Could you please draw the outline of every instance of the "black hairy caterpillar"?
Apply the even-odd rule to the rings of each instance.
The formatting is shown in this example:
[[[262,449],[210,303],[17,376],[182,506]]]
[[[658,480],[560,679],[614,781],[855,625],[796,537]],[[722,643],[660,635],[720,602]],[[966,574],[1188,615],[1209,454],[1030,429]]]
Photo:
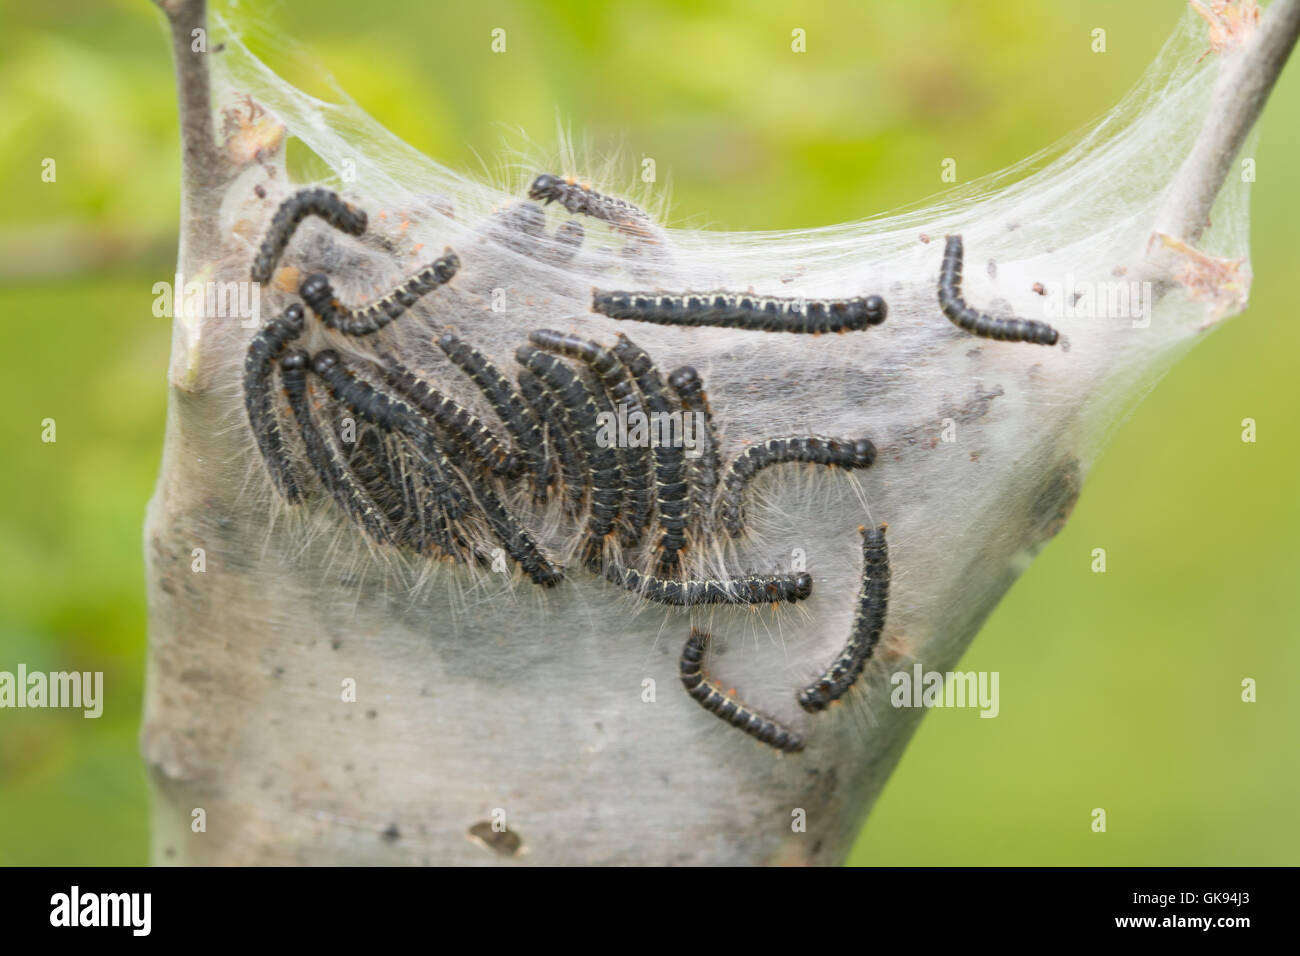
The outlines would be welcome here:
[[[790,462],[805,462],[851,469],[869,468],[876,460],[876,448],[869,439],[842,439],[811,436],[803,437],[773,438],[749,447],[732,460],[725,475],[719,505],[719,519],[731,537],[739,537],[743,531],[742,496],[746,485],[758,471],[775,464]]]
[[[620,415],[629,423],[648,423],[635,382],[629,370],[613,351],[592,341],[577,336],[550,330],[536,330],[528,336],[531,344],[558,354],[577,359],[587,365],[595,374],[613,407],[616,423]],[[619,454],[624,490],[620,511],[623,528],[621,542],[624,547],[635,547],[649,524],[653,509],[653,458],[648,440],[642,445],[633,446],[630,442],[619,444]]]
[[[484,565],[488,560],[468,542],[437,503],[438,490],[430,483],[428,470],[412,462],[408,446],[404,446],[401,438],[377,428],[366,428],[357,439],[350,460],[352,470],[393,525],[399,540],[418,554],[435,557],[442,554],[458,560],[471,555]]]
[[[335,400],[361,418],[385,431],[403,435],[411,441],[425,467],[426,479],[434,490],[438,503],[453,521],[465,513],[466,503],[457,486],[458,481],[449,461],[431,434],[427,423],[418,411],[399,397],[387,393],[357,378],[344,364],[338,353],[333,350],[325,350],[312,357],[312,370],[328,387]]]
[[[516,373],[520,393],[546,429],[546,439],[554,454],[553,460],[559,463],[560,492],[564,497],[566,511],[571,517],[581,513],[583,499],[586,489],[586,473],[583,462],[584,452],[580,443],[568,430],[563,411],[554,397],[534,374],[522,368]],[[539,500],[545,501],[544,489],[539,489],[542,494]]]
[[[395,544],[398,536],[386,517],[351,471],[326,429],[317,428],[307,394],[310,357],[301,349],[290,351],[280,362],[282,382],[304,443],[308,461],[322,484],[344,511],[352,517],[374,541],[380,544]]]
[[[622,479],[618,457],[613,447],[603,447],[597,440],[597,405],[595,397],[584,381],[560,360],[526,344],[516,351],[518,363],[538,377],[555,396],[563,412],[569,434],[581,438],[585,452],[591,491],[591,505],[587,529],[587,552],[598,552],[602,541],[613,529],[619,514]]]
[[[317,216],[334,228],[349,235],[361,236],[367,228],[366,213],[341,200],[339,196],[331,191],[319,188],[302,189],[288,198],[277,209],[252,264],[251,279],[255,282],[264,283],[269,281],[280,258],[301,221],[309,215]]]
[[[863,562],[862,582],[855,616],[848,640],[842,651],[824,673],[800,691],[797,696],[800,706],[808,712],[822,711],[849,690],[862,672],[881,636],[885,623],[891,575],[885,534],[887,525],[883,523],[875,528],[861,527]]]
[[[311,273],[300,285],[299,294],[326,326],[347,335],[357,336],[371,334],[378,331],[402,315],[422,297],[448,282],[454,277],[460,266],[459,256],[448,246],[441,256],[404,281],[388,294],[364,306],[354,309],[342,305],[336,297],[329,279],[322,273]]]
[[[386,355],[382,357],[382,373],[394,389],[418,408],[448,437],[498,477],[513,477],[518,471],[522,461],[490,431],[485,423],[390,356]]]
[[[1014,341],[1051,346],[1058,343],[1059,333],[1048,324],[1039,321],[1016,318],[994,318],[967,305],[961,295],[963,256],[963,243],[960,235],[951,235],[947,237],[938,287],[938,301],[943,314],[955,325],[974,335],[1001,341]]]
[[[470,477],[468,480],[471,492],[479,506],[488,525],[494,534],[501,542],[506,552],[525,572],[534,583],[543,587],[553,587],[563,579],[563,569],[553,563],[520,522],[507,509],[492,489],[483,482]]]
[[[603,575],[606,580],[653,602],[670,606],[689,607],[703,605],[751,605],[793,603],[807,598],[812,594],[813,578],[806,572],[800,572],[765,575],[747,575],[730,579],[678,581],[646,575],[612,561],[604,565]],[[590,562],[592,571],[600,573],[598,563]]]
[[[551,483],[549,463],[539,428],[534,416],[507,377],[479,351],[466,343],[450,332],[446,332],[437,340],[437,344],[453,363],[474,381],[515,442],[526,456],[539,496],[544,496],[545,490]]]
[[[668,382],[676,393],[685,413],[694,415],[704,423],[703,447],[701,455],[689,461],[690,504],[690,523],[696,535],[707,537],[712,531],[712,504],[716,490],[718,473],[720,469],[719,443],[710,405],[699,373],[692,366],[683,366],[670,373]]]
[[[616,534],[623,547],[633,547],[639,539],[641,532],[632,528],[629,517],[637,491],[628,481],[629,468],[628,449],[618,444],[615,432],[607,436],[600,422],[616,420],[616,413],[606,390],[594,376],[579,368],[577,375],[586,383],[597,413],[593,438],[596,445],[613,450],[617,473],[609,477],[619,490],[617,506],[614,510],[614,526],[610,534]],[[599,488],[593,481],[593,509],[597,500]]]
[[[414,445],[423,462],[423,454],[433,455],[438,467],[409,468],[391,478],[389,483],[396,486],[404,480],[413,491],[409,498],[427,554],[430,543],[448,555],[472,555],[482,564],[490,564],[490,558],[472,547],[452,524],[467,510],[462,499],[461,507],[449,508],[442,497],[444,489],[439,479],[443,474],[455,481],[450,462],[427,431],[415,410],[404,401],[408,398],[418,408],[424,407],[414,398],[422,393],[437,394],[395,362],[395,367],[388,369],[397,398],[374,388],[367,411],[372,415],[379,414],[397,434],[411,437],[412,427],[421,433]],[[463,471],[465,482],[491,532],[502,544],[506,553],[538,585],[551,588],[563,578],[562,570],[554,565],[522,525],[506,508],[495,492],[472,468]],[[463,409],[448,400],[450,405],[469,418],[456,426],[468,436],[476,434],[479,441],[491,436],[484,425]],[[479,472],[488,472],[487,462],[474,453],[474,457],[483,465]],[[420,540],[412,529],[408,535],[413,542]],[[346,394],[337,397],[344,405],[349,405]],[[434,498],[434,504],[424,505],[422,498]],[[405,458],[393,455],[392,460],[401,463]],[[363,383],[353,380],[352,385],[367,388]],[[339,381],[341,388],[348,385],[346,378]],[[402,385],[409,386],[414,395],[408,394]],[[497,454],[487,445],[487,455]],[[359,398],[366,402],[364,392]]]
[[[301,500],[302,494],[285,450],[273,397],[272,382],[274,369],[291,342],[301,334],[304,326],[304,314],[301,306],[295,303],[289,306],[282,315],[270,322],[252,338],[245,358],[243,382],[247,415],[265,465],[277,490],[286,501],[294,505]]]
[[[412,459],[411,449],[398,436],[390,435],[386,441],[394,447],[388,459],[390,466],[390,485],[397,485],[403,489],[400,501],[406,522],[405,526],[398,524],[399,530],[404,530],[413,549],[418,553],[431,556],[439,553],[455,557],[470,553],[470,549],[454,530],[452,522],[439,502],[440,487],[431,482],[432,471]]]
[[[782,752],[795,752],[803,750],[806,743],[800,735],[747,707],[722,691],[716,683],[705,678],[702,671],[703,653],[711,637],[706,633],[693,628],[680,657],[680,678],[689,695],[707,710],[753,737]]]
[[[680,326],[706,326],[781,333],[813,334],[864,330],[885,320],[888,312],[886,302],[878,295],[840,299],[804,299],[718,291],[697,293],[665,294],[593,290],[592,311],[617,319]]]
[[[446,548],[447,541],[433,532],[430,517],[436,509],[421,507],[417,473],[408,467],[400,447],[387,445],[392,439],[386,437],[382,431],[366,427],[357,438],[347,461],[347,466],[394,529],[397,539],[419,554],[428,555],[436,548]]]
[[[661,570],[674,569],[678,563],[678,554],[684,546],[688,507],[688,491],[685,477],[684,452],[680,444],[658,440],[663,436],[656,436],[652,444],[655,468],[656,502],[660,527],[664,534],[658,543]],[[675,410],[667,394],[662,378],[647,353],[624,335],[620,335],[613,350],[632,375],[644,399],[645,406],[652,418],[660,416],[666,422]]]
[[[529,190],[529,198],[547,203],[557,201],[571,213],[584,215],[609,223],[625,233],[641,238],[649,238],[652,221],[646,213],[627,201],[602,194],[573,180],[544,173],[536,177]]]

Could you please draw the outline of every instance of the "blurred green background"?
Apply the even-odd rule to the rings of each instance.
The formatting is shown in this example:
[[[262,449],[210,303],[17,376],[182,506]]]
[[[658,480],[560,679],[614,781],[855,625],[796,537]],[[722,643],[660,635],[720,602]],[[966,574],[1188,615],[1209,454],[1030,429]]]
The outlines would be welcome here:
[[[887,864],[1294,864],[1300,861],[1299,697],[1286,684],[1300,671],[1299,325],[1287,287],[1296,276],[1295,224],[1300,221],[1300,66],[1292,62],[1265,114],[1253,208],[1254,288],[1250,310],[1211,335],[1143,404],[1098,463],[1071,523],[1015,586],[964,660],[964,668],[1001,671],[1002,716],[981,721],[973,709],[931,713],[860,836],[852,861]],[[959,145],[963,180],[998,170],[1067,134],[1117,102],[1156,54],[1183,9],[1179,2],[922,2],[786,4],[765,0],[706,3],[484,2],[473,5],[287,0],[271,6],[279,28],[300,39],[365,108],[411,143],[453,167],[477,171],[515,128],[550,146],[557,116],[600,154],[652,155],[673,184],[672,221],[732,229],[794,228],[865,217],[938,192],[938,160]],[[0,1],[0,313],[8,336],[1,377],[0,668],[104,670],[108,704],[98,722],[67,711],[0,711],[0,864],[145,864],[148,792],[136,745],[146,631],[140,528],[161,450],[169,326],[151,315],[152,283],[172,275],[178,207],[178,147],[170,61],[160,15],[144,0]],[[488,33],[506,27],[509,55],[489,54]],[[1109,573],[1090,573],[1091,548],[1107,548]],[[808,54],[790,54],[792,28],[807,30]],[[1108,833],[1090,832],[1091,808],[1107,809]],[[1108,53],[1090,52],[1090,30],[1107,29]],[[1242,418],[1258,420],[1258,443],[1240,442]],[[1242,678],[1257,679],[1259,702],[1240,702]],[[57,419],[57,444],[40,442],[43,418]],[[57,159],[57,182],[40,181],[43,158]]]

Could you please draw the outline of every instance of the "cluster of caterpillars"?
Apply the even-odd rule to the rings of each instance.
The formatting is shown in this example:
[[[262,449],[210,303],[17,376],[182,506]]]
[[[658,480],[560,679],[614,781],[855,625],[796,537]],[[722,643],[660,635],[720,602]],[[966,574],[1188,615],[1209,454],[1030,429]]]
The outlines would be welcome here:
[[[436,340],[449,361],[476,387],[498,421],[486,423],[435,383],[380,347],[373,360],[347,357],[330,348],[311,354],[295,345],[306,330],[306,310],[296,301],[254,335],[245,358],[244,387],[247,416],[272,483],[286,503],[300,504],[313,480],[374,543],[431,557],[486,564],[493,559],[476,542],[495,541],[535,585],[551,588],[563,582],[566,570],[533,536],[511,504],[520,498],[540,506],[554,499],[582,530],[577,562],[583,569],[649,601],[675,607],[778,604],[808,599],[814,582],[808,572],[748,574],[714,580],[686,578],[682,553],[723,529],[732,538],[744,534],[743,495],[760,470],[787,461],[858,470],[874,465],[877,450],[866,437],[789,436],[755,442],[723,466],[707,393],[696,369],[684,365],[663,376],[648,353],[624,334],[608,344],[545,328],[533,331],[515,353],[514,379],[469,343],[448,331]],[[799,299],[731,292],[649,293],[594,290],[592,311],[622,320],[804,334],[863,331],[886,320],[888,307],[878,294],[844,299]],[[884,525],[862,530],[863,574],[857,610],[845,647],[823,674],[796,693],[798,704],[811,714],[824,710],[850,690],[870,659],[884,627],[890,576]],[[374,336],[455,277],[462,262],[449,248],[374,302],[352,307],[340,302],[327,275],[312,272],[299,285],[298,296],[322,326],[352,338]],[[300,223],[313,215],[348,236],[364,235],[368,216],[328,190],[314,188],[292,194],[276,211],[251,267],[253,281],[269,282]],[[803,749],[804,737],[749,708],[703,675],[708,635],[693,628],[679,662],[683,686],[705,708],[780,752]],[[968,307],[961,297],[961,238],[949,237],[939,282],[940,310],[958,327],[987,338],[1055,345],[1056,332],[1038,321],[993,318]],[[651,220],[633,205],[546,173],[534,180],[529,196],[602,221],[640,242],[657,242]],[[600,413],[668,417],[694,413],[704,425],[702,454],[688,461],[682,441],[653,440],[640,447],[611,446],[598,438]],[[582,226],[572,219],[560,229],[581,245]]]

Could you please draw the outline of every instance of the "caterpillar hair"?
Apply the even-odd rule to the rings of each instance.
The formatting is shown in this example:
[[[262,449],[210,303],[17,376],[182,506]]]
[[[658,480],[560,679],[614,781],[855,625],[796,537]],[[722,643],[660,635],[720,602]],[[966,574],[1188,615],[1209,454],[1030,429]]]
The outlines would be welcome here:
[[[303,497],[284,446],[272,388],[274,369],[291,342],[298,338],[304,328],[304,315],[301,306],[295,303],[253,336],[245,357],[243,382],[246,412],[261,455],[273,483],[280,495],[291,504],[297,504]]]
[[[760,714],[723,692],[717,684],[704,677],[702,670],[703,654],[710,638],[707,633],[692,628],[680,659],[680,678],[689,695],[707,710],[760,741],[782,752],[797,752],[804,749],[805,741],[799,734]]]
[[[887,525],[883,523],[875,528],[861,527],[863,562],[862,582],[853,624],[846,645],[827,670],[798,693],[797,698],[801,706],[810,713],[823,710],[846,693],[858,679],[880,639],[885,623],[891,575],[885,534]]]
[[[742,498],[745,487],[758,471],[775,464],[790,462],[805,462],[851,469],[868,468],[874,463],[876,456],[875,445],[868,439],[842,439],[812,436],[806,437],[773,438],[747,448],[731,462],[723,479],[723,488],[719,502],[719,520],[732,537],[739,537],[743,530]]]
[[[664,294],[593,290],[592,311],[614,318],[666,325],[723,327],[746,330],[785,333],[814,334],[863,330],[883,322],[888,312],[886,302],[878,295],[841,299],[805,299],[723,292]]]
[[[974,335],[995,340],[1023,342],[1051,346],[1057,344],[1059,336],[1057,331],[1049,325],[1039,321],[1016,318],[994,318],[967,305],[961,295],[963,256],[963,243],[960,235],[951,235],[947,237],[938,287],[938,301],[943,314],[955,325]]]
[[[320,218],[334,228],[349,235],[360,236],[366,231],[367,217],[364,212],[345,202],[334,192],[319,188],[307,188],[299,191],[284,201],[274,215],[252,264],[250,272],[252,281],[262,283],[269,281],[290,239],[303,219],[310,215]]]
[[[402,315],[422,297],[448,282],[454,277],[460,266],[459,256],[448,246],[442,255],[396,287],[392,292],[362,307],[354,309],[342,305],[336,297],[329,279],[323,273],[314,273],[304,279],[298,293],[326,326],[347,335],[357,336],[375,333]]]

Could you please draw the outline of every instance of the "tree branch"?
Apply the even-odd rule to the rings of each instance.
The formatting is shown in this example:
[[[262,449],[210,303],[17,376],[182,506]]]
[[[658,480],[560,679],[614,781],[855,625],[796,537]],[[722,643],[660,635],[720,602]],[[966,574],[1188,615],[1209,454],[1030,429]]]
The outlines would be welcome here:
[[[1211,209],[1238,154],[1260,114],[1300,35],[1300,0],[1274,0],[1260,24],[1238,49],[1225,51],[1202,130],[1167,195],[1154,228],[1194,246],[1208,225]],[[1158,244],[1150,250],[1157,263],[1169,263],[1173,253]]]
[[[220,189],[226,179],[226,163],[217,145],[214,132],[209,74],[206,17],[206,0],[153,0],[167,17],[171,34],[173,58],[177,84],[183,167],[182,218],[183,224],[181,258],[184,267],[187,249],[194,248],[198,239],[215,233],[220,202]],[[201,50],[195,51],[196,30],[204,39]]]

